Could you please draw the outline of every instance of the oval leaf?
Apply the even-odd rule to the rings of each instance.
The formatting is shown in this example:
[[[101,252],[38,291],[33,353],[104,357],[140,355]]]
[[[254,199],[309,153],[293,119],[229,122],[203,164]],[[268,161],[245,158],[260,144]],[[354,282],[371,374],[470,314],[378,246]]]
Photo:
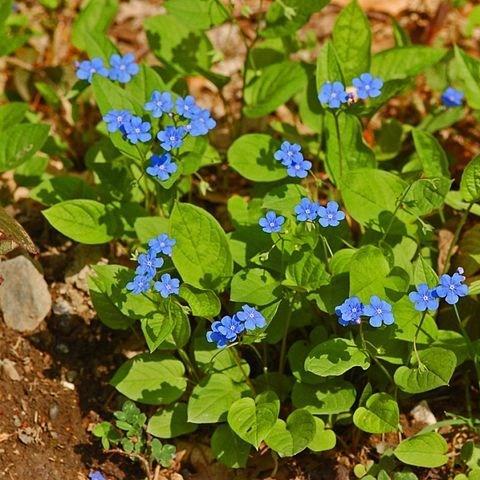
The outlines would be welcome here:
[[[377,393],[368,398],[365,407],[359,407],[355,412],[353,418],[354,424],[360,429],[369,433],[384,433],[397,431],[399,423],[399,408],[397,402],[389,395],[385,393]]]

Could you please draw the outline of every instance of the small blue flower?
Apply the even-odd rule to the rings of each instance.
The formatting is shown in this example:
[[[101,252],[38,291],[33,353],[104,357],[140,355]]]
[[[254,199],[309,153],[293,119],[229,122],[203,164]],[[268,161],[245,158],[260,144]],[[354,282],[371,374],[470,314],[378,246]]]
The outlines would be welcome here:
[[[94,74],[98,74],[104,77],[108,77],[108,69],[104,66],[102,58],[94,58],[91,60],[86,60],[76,63],[76,68],[77,66],[76,75],[80,80],[87,80],[90,84]]]
[[[319,205],[315,202],[312,201],[308,198],[303,198],[298,205],[296,205],[294,210],[297,216],[297,221],[303,222],[308,221],[313,221],[317,218]]]
[[[354,296],[347,299],[340,305],[335,308],[335,312],[338,317],[338,323],[343,326],[356,325],[361,322],[361,317],[363,314],[364,307],[359,298]]]
[[[170,274],[167,273],[162,275],[160,281],[155,282],[154,287],[160,294],[164,298],[166,298],[173,294],[179,294],[179,283],[180,285],[179,279],[170,277]]]
[[[356,88],[356,92],[357,96],[361,99],[374,98],[380,96],[383,85],[383,81],[379,78],[375,77],[368,73],[362,73],[359,78],[354,78],[352,81],[353,86]]]
[[[132,115],[129,111],[125,110],[110,110],[107,114],[103,116],[103,119],[107,125],[108,131],[112,133],[117,131],[121,129],[124,125],[130,122]]]
[[[337,81],[332,83],[331,82],[327,82],[323,84],[318,95],[318,98],[321,103],[330,107],[331,108],[339,108],[341,104],[346,103],[347,101],[347,94],[344,85],[340,82]]]
[[[144,107],[146,111],[151,111],[154,118],[158,118],[162,117],[163,113],[168,113],[172,111],[174,105],[171,96],[170,92],[164,92],[154,91],[151,96],[150,101],[146,103]]]
[[[126,285],[127,290],[131,291],[132,293],[137,294],[143,293],[149,290],[151,282],[151,278],[149,278],[143,275],[136,275],[133,280]]]
[[[218,330],[222,325],[220,321],[214,321],[211,326],[211,330],[206,333],[206,337],[208,342],[212,343],[216,343],[217,348],[223,348],[229,344],[229,341],[225,335]]]
[[[165,152],[162,156],[154,155],[150,158],[150,165],[146,168],[146,172],[150,175],[157,178],[162,181],[167,180],[171,175],[177,171],[177,164],[173,162],[170,154]]]
[[[452,87],[449,87],[442,93],[441,98],[442,104],[446,107],[458,107],[462,105],[464,97],[464,93]]]
[[[280,149],[274,153],[274,158],[279,161],[285,166],[287,167],[291,166],[294,161],[299,162],[303,161],[303,155],[301,152],[301,146],[297,144],[291,144],[287,141],[284,141],[281,145]]]
[[[110,79],[118,81],[121,83],[126,83],[130,81],[133,76],[139,72],[139,66],[135,62],[135,58],[132,53],[128,53],[123,56],[117,54],[113,54],[110,58],[110,65],[111,67],[108,73]]]
[[[424,283],[417,286],[417,291],[409,293],[409,298],[414,305],[417,311],[436,310],[439,305],[439,300],[436,293],[435,289],[430,289],[427,284]]]
[[[285,222],[285,218],[282,216],[277,216],[274,211],[268,211],[264,217],[260,218],[259,223],[265,233],[276,233],[281,231],[283,223]]]
[[[148,243],[150,250],[156,254],[163,254],[171,256],[173,247],[176,243],[176,240],[169,237],[167,234],[164,233],[150,240]]]
[[[167,126],[164,131],[160,131],[157,135],[158,140],[160,140],[162,148],[168,151],[172,150],[172,149],[181,147],[183,143],[183,139],[185,135],[185,128],[181,127]]]
[[[392,306],[387,302],[381,299],[377,296],[372,296],[370,299],[370,304],[365,306],[364,307],[363,314],[370,317],[369,322],[372,327],[381,327],[383,323],[385,325],[390,325],[394,323],[394,317],[392,311]]]
[[[89,472],[88,479],[91,480],[106,480],[103,474],[99,471],[94,471],[90,473]]]
[[[205,109],[200,109],[193,117],[190,124],[186,128],[193,137],[198,136],[205,135],[216,126],[215,120],[210,116],[210,112]]]
[[[242,306],[242,311],[239,311],[236,315],[237,319],[244,324],[246,330],[253,330],[257,328],[262,328],[266,326],[266,321],[264,317],[257,309],[246,304]]]
[[[345,220],[345,213],[339,209],[338,203],[334,201],[329,201],[326,207],[322,206],[318,206],[318,212],[319,222],[322,227],[334,226],[338,226],[340,221]]]
[[[185,118],[189,119],[193,119],[198,113],[200,109],[196,103],[194,96],[189,95],[184,98],[178,98],[176,102],[176,112]]]
[[[299,160],[295,159],[287,169],[287,174],[291,177],[304,178],[308,175],[308,171],[311,169],[312,165],[311,161],[303,160]]]
[[[150,132],[151,128],[151,123],[144,121],[140,116],[131,116],[130,119],[121,126],[121,130],[129,141],[133,144],[140,142],[147,142],[151,140],[152,136]]]
[[[162,267],[164,263],[163,258],[157,258],[155,252],[151,251],[148,251],[139,255],[137,260],[138,264],[136,271],[136,275],[142,275],[148,278],[153,278],[155,275],[157,269]]]
[[[442,275],[440,279],[440,285],[435,288],[437,296],[441,298],[445,298],[446,302],[451,305],[455,304],[459,301],[459,297],[465,297],[468,293],[468,286],[463,283],[465,280],[465,276],[463,276],[463,269],[459,268],[456,273],[451,276],[447,274]]]

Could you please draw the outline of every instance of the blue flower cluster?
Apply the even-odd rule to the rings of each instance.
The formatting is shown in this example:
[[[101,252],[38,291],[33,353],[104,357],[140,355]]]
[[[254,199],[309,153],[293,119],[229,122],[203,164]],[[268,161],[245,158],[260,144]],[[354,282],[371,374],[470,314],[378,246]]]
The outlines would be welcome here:
[[[135,294],[139,294],[147,292],[150,288],[158,270],[164,265],[164,259],[159,255],[171,256],[172,250],[176,242],[166,234],[161,234],[150,240],[148,244],[148,250],[137,257],[137,266],[133,280],[126,285],[127,290]],[[166,298],[173,294],[179,294],[180,281],[176,278],[172,278],[168,273],[161,275],[160,280],[154,282],[153,288],[164,298]]]
[[[145,103],[144,108],[154,118],[161,118],[165,115],[174,125],[168,125],[156,135],[164,152],[151,155],[149,165],[146,169],[148,174],[162,181],[168,180],[172,174],[176,172],[178,168],[177,164],[173,161],[171,152],[183,145],[187,134],[194,137],[205,135],[216,126],[216,122],[210,115],[209,111],[198,106],[193,97],[189,95],[184,98],[178,98],[175,103],[170,92],[153,91],[149,101]],[[108,131],[112,133],[119,131],[127,141],[133,144],[149,142],[152,138],[152,125],[148,122],[126,110],[111,110],[103,118],[107,125]]]
[[[377,97],[381,95],[381,90],[383,86],[383,82],[380,78],[372,76],[370,73],[364,73],[352,80],[353,86],[346,89],[344,85],[339,81],[331,82],[325,82],[320,89],[318,96],[319,101],[323,104],[333,109],[339,108],[342,104],[355,102],[358,98],[364,100]]]
[[[88,478],[90,480],[106,480],[103,474],[99,471],[91,471],[93,472],[89,473]]]
[[[211,329],[206,334],[207,341],[211,343],[216,343],[217,348],[223,348],[229,344],[235,342],[240,334],[246,331],[251,331],[257,328],[262,328],[266,326],[266,321],[263,315],[254,307],[245,304],[242,308],[243,309],[232,316],[224,316],[218,321],[214,321],[211,326]]]
[[[369,305],[363,305],[359,298],[354,296],[347,299],[340,305],[335,308],[335,312],[338,317],[338,323],[343,326],[357,325],[361,323],[361,317],[365,316],[369,317],[369,324],[373,327],[379,328],[383,325],[392,325],[394,322],[394,318],[391,305],[377,296],[371,296]]]
[[[417,311],[436,310],[439,306],[439,299],[444,298],[447,303],[451,305],[455,305],[459,301],[460,297],[465,297],[468,293],[468,286],[464,284],[465,278],[463,268],[459,267],[453,275],[443,274],[440,278],[439,285],[433,288],[429,288],[427,284],[421,284],[417,286],[417,290],[409,294],[410,299],[414,305]]]
[[[345,213],[339,209],[338,203],[334,201],[329,201],[325,207],[305,197],[300,202],[294,209],[297,221],[302,222],[310,221],[312,222],[317,219],[322,227],[337,227],[341,221],[345,219]],[[259,223],[265,233],[276,233],[280,232],[285,221],[285,217],[278,215],[273,211],[268,211],[264,217],[260,218]]]
[[[464,97],[464,93],[452,87],[447,87],[441,96],[442,104],[446,107],[458,107],[462,105]]]
[[[312,166],[312,162],[305,160],[301,151],[301,146],[297,144],[292,144],[285,140],[281,145],[280,149],[274,153],[274,158],[287,168],[287,173],[290,177],[305,178]]]
[[[128,83],[139,71],[139,67],[135,60],[133,53],[128,53],[122,56],[117,54],[110,55],[110,66],[105,66],[102,59],[97,57],[90,60],[86,60],[76,63],[76,72],[77,78],[88,81],[90,84],[95,74],[102,76],[121,83]]]

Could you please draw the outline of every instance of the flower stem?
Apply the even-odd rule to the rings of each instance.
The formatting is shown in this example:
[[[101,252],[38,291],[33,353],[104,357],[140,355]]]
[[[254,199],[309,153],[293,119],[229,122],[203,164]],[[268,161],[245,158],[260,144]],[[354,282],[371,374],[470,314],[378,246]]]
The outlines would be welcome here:
[[[186,365],[191,374],[194,378],[197,383],[198,383],[200,379],[198,374],[186,351],[181,348],[178,351],[179,355]]]
[[[418,335],[420,331],[424,321],[426,317],[427,312],[426,309],[423,313],[419,323],[416,330],[413,341],[413,347],[417,360],[419,367],[423,364],[422,363],[419,357],[418,351],[417,348],[417,341]]]
[[[338,145],[339,155],[339,173],[340,179],[342,178],[343,174],[343,165],[344,161],[343,152],[343,148],[341,143],[340,130],[338,118],[338,112],[336,112],[332,115],[334,115],[336,134],[337,141]],[[338,184],[338,180],[337,178],[337,182]]]
[[[239,368],[247,384],[252,392],[253,395],[256,396],[256,391],[254,386],[252,382],[244,368],[244,367],[241,362],[241,360],[235,347],[234,347],[229,350],[229,351],[232,356],[232,357]]]
[[[290,325],[292,315],[293,305],[295,298],[295,294],[291,299],[285,323],[285,327],[284,334],[282,340],[278,372],[281,374],[283,373],[285,365],[286,353],[287,340],[288,332]]]

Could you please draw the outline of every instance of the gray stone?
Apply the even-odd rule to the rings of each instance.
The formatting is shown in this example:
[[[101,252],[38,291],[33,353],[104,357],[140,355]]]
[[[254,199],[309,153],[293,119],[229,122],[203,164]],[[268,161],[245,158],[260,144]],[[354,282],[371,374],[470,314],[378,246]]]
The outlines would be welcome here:
[[[2,310],[4,320],[7,325],[15,330],[22,332],[35,330],[50,311],[52,302],[47,284],[44,278],[37,270],[29,259],[23,256],[18,257],[0,262],[0,274],[4,280],[0,288],[0,309]]]

